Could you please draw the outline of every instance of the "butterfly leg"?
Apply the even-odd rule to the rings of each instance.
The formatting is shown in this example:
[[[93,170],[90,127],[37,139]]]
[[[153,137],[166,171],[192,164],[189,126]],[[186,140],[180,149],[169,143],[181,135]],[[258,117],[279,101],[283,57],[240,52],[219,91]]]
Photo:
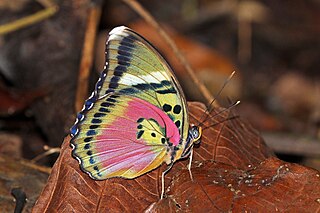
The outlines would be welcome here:
[[[172,167],[174,162],[171,162],[168,166],[164,172],[162,172],[161,179],[161,189],[162,187],[161,192],[161,198],[159,199],[163,199],[165,190],[165,175]]]
[[[191,167],[193,156],[193,147],[191,147],[191,153],[190,151],[189,161],[188,168],[190,177],[193,182],[193,175],[192,177]]]

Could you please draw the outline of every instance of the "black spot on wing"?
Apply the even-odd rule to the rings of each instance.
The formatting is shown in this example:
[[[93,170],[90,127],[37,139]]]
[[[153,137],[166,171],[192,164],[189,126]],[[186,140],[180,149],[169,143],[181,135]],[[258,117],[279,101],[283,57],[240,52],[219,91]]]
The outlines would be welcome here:
[[[114,103],[118,102],[113,98],[110,97],[109,99],[108,97],[106,101],[113,103]]]
[[[130,47],[126,46],[125,43],[126,42],[120,42],[120,46],[118,48],[118,54],[124,55],[127,56],[131,56],[132,49],[134,46],[134,45]],[[128,42],[129,44],[131,43],[129,42]]]
[[[85,150],[90,149],[90,144],[88,143],[86,144],[85,144],[84,148]]]
[[[137,88],[132,87],[129,87],[119,90],[119,93],[126,95],[131,95],[136,94],[141,92],[142,91],[137,89]]]
[[[99,112],[103,112],[107,113],[111,111],[110,110],[106,108],[102,107],[100,107],[99,110]]]
[[[110,89],[110,88],[106,90],[105,93],[106,94],[112,93],[116,90],[112,89]]]
[[[178,128],[179,128],[181,123],[180,120],[177,120],[175,123],[175,124],[177,127]]]
[[[171,82],[167,80],[163,80],[162,82],[161,80],[161,84],[164,86],[171,86]]]
[[[161,138],[161,143],[164,144],[165,144],[166,140],[165,138]]]
[[[166,94],[170,93],[175,94],[177,93],[175,89],[174,88],[170,88],[168,89],[161,90],[157,90],[155,91],[159,94]]]
[[[135,47],[134,42],[134,41],[138,40],[134,37],[135,36],[129,35],[125,37],[120,41],[120,46],[126,47],[129,48],[133,48]]]
[[[144,119],[145,118],[140,118],[136,121],[139,123],[141,123]]]
[[[168,104],[164,104],[163,106],[163,110],[166,112],[168,112],[172,110],[172,106]]]
[[[115,99],[121,97],[118,95],[112,94],[114,95],[110,95],[110,99],[111,98]],[[107,100],[108,100],[108,99],[107,98]]]
[[[173,109],[173,111],[175,114],[179,114],[180,113],[182,108],[181,107],[180,105],[175,105]]]
[[[89,142],[94,138],[92,137],[86,137],[84,140],[84,142]]]
[[[151,85],[149,84],[135,84],[137,85],[132,85],[133,87],[138,89],[141,90],[145,90],[152,89]]]
[[[126,94],[136,94],[140,92],[138,89],[134,88],[130,87],[132,88],[125,88],[120,90],[119,93]]]
[[[140,130],[137,134],[137,139],[140,139],[142,136],[144,132],[144,130]]]
[[[109,86],[109,88],[114,89],[115,89],[119,86],[118,82],[120,81],[120,77],[118,76],[113,76],[110,81]]]
[[[118,55],[117,57],[118,63],[119,61],[124,62],[130,64],[131,58],[123,55]]]
[[[115,105],[115,104],[107,102],[103,102],[99,105],[102,107],[110,107]]]
[[[90,121],[94,124],[98,124],[103,122],[101,121],[103,120],[94,118]]]
[[[91,129],[95,129],[99,127],[99,125],[90,125],[89,128]]]
[[[129,67],[130,65],[130,63],[126,61],[120,60],[122,61],[118,61],[118,64],[121,65]]]
[[[132,52],[132,49],[122,45],[120,45],[118,49],[118,54],[129,58],[132,57],[131,50]]]
[[[104,113],[98,113],[100,112],[96,113],[93,115],[95,118],[98,118],[106,116],[106,114]]]
[[[116,76],[120,77],[124,74],[123,73],[127,71],[127,68],[128,67],[119,65],[115,67],[117,68],[114,69],[114,73],[112,73]]]

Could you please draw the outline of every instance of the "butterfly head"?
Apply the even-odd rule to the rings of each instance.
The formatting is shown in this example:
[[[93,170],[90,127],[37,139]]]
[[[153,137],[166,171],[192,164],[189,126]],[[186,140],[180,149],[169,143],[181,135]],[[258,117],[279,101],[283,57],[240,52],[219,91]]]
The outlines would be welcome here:
[[[201,141],[202,129],[200,126],[192,126],[190,130],[190,134],[193,140],[193,144],[199,144]]]
[[[183,153],[182,151],[181,158],[185,158],[185,157],[189,156],[192,150],[193,145],[195,144],[199,144],[201,142],[202,128],[199,126],[191,126],[191,128],[189,128],[189,131],[188,138],[184,146]]]

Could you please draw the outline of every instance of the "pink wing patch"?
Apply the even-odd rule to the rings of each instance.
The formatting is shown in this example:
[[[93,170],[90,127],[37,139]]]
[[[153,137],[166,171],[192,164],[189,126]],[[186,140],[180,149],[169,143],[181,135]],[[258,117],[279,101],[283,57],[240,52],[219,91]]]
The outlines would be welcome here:
[[[169,158],[168,151],[168,143],[172,143],[174,147],[179,144],[180,139],[179,130],[170,118],[159,108],[141,99],[133,97],[125,96],[108,95],[102,98],[95,103],[91,110],[85,114],[85,118],[81,121],[78,134],[73,138],[72,143],[74,147],[73,153],[79,161],[82,169],[95,179],[104,179],[114,177],[134,178],[156,168]]]

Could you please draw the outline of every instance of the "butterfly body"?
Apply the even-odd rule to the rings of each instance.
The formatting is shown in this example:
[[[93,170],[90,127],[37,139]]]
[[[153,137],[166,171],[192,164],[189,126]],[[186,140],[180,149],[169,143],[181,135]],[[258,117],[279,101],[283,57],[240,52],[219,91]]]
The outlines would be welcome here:
[[[89,174],[92,178],[100,180],[114,177],[135,178],[156,168],[164,162],[171,165],[176,161],[189,155],[193,145],[200,137],[201,133],[197,127],[190,128],[186,103],[182,90],[169,66],[156,50],[142,37],[126,27],[118,27],[110,32],[106,50],[106,65],[91,96],[85,103],[84,107],[77,117],[76,123],[71,129],[73,156],[77,158],[83,171]]]

